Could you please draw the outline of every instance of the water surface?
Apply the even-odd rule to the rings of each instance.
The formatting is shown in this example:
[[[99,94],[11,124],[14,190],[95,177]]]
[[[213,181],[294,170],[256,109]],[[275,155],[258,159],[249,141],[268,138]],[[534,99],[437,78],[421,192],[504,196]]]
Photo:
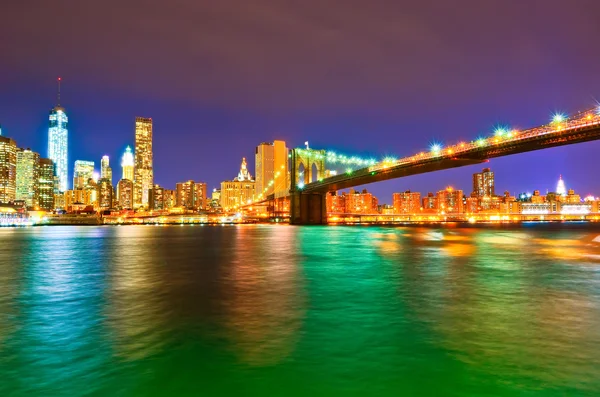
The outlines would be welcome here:
[[[247,226],[195,226],[43,227],[0,230],[0,396],[74,396],[85,395],[136,396],[184,396],[191,395],[282,396],[600,396],[600,244],[593,241],[598,231],[525,228],[514,230],[350,227]]]

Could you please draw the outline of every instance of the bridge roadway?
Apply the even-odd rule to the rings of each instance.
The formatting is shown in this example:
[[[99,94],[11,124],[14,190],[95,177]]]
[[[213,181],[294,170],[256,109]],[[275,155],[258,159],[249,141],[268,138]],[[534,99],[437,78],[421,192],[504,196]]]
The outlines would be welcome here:
[[[380,164],[355,170],[350,173],[343,174],[306,184],[302,189],[296,188],[295,192],[310,193],[324,193],[386,180],[480,163],[484,162],[491,158],[501,157],[521,153],[600,139],[600,115],[595,115],[586,119],[565,123],[563,128],[556,130],[548,126],[539,127],[521,132],[506,140],[494,138],[459,144],[442,150],[439,155],[428,153],[402,159],[393,164],[387,165]]]

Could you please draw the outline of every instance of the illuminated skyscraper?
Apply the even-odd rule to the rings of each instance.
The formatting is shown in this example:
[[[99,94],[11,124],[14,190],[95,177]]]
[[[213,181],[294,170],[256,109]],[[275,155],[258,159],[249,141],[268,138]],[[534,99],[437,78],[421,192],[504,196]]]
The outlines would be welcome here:
[[[61,192],[68,190],[68,118],[63,107],[60,106],[60,78],[58,78],[58,85],[57,106],[50,111],[49,119],[48,152],[48,157],[54,162],[58,179],[58,187]]]
[[[15,141],[7,137],[0,136],[0,203],[8,203],[14,201],[16,197],[16,177],[17,155],[17,147]]]
[[[256,189],[257,199],[263,198],[276,192],[282,192],[289,188],[288,177],[288,150],[284,141],[277,140],[272,143],[262,143],[256,148],[255,155]]]
[[[90,179],[93,179],[94,175],[94,161],[75,160],[74,166],[73,189],[76,190],[80,190],[88,187]]]
[[[55,207],[55,166],[52,160],[47,158],[41,158],[39,161],[39,180],[38,184],[39,198],[39,207],[46,211],[52,211]]]
[[[223,209],[231,211],[237,209],[242,205],[244,205],[252,201],[255,193],[255,182],[252,178],[247,169],[246,159],[243,158],[238,177],[231,181],[225,181],[221,183],[221,191],[220,202]]]
[[[122,179],[127,179],[133,182],[134,176],[134,158],[133,153],[129,145],[127,147],[123,155],[121,164],[122,168]]]
[[[490,168],[484,168],[481,173],[477,173],[473,174],[473,190],[474,196],[479,198],[486,197],[491,197],[495,196],[495,189],[494,172],[491,171]]]
[[[119,205],[124,209],[133,209],[133,181],[126,179],[122,179],[118,182],[117,189],[117,196],[118,196],[117,200]]]
[[[152,139],[152,119],[148,118],[136,117],[135,126],[135,143],[134,166],[134,207],[139,207],[148,206],[149,200],[148,192],[153,186],[153,162]]]
[[[113,188],[111,182],[106,178],[101,178],[97,184],[97,205],[100,210],[106,210],[112,208],[113,204]]]
[[[28,149],[18,149],[17,153],[16,176],[16,200],[23,200],[27,207],[34,208],[39,205],[39,163],[40,159],[39,154]]]
[[[109,157],[108,155],[104,155],[101,160],[101,170],[100,179],[108,179],[112,186],[112,170],[109,164]]]
[[[563,182],[562,176],[559,176],[559,180],[557,184],[556,190],[556,194],[560,196],[564,196],[568,193],[567,192],[564,181]]]

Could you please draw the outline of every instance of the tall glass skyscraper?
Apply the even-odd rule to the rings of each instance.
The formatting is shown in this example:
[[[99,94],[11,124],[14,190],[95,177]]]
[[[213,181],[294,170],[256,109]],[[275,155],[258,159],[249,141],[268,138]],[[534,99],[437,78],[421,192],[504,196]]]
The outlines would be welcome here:
[[[58,84],[57,106],[50,111],[49,120],[48,145],[48,157],[54,162],[56,169],[56,174],[58,177],[58,189],[62,192],[68,190],[68,170],[67,166],[68,162],[68,118],[64,108],[60,106],[60,83],[61,79],[59,77]]]
[[[148,118],[136,117],[135,124],[135,142],[134,165],[134,207],[148,207],[149,201],[149,190],[153,188],[153,161],[152,138],[152,119]]]

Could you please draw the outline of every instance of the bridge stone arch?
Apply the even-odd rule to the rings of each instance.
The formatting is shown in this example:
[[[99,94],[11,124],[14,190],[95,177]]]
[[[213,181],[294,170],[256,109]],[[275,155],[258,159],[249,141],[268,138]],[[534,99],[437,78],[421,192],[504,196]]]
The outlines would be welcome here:
[[[298,184],[307,184],[313,181],[313,176],[317,180],[321,179],[325,177],[326,163],[326,150],[302,149],[298,148],[292,150],[291,157],[291,182],[290,191],[298,190]],[[313,165],[316,169],[317,175],[314,175]],[[300,169],[303,168],[303,175],[300,174]]]

